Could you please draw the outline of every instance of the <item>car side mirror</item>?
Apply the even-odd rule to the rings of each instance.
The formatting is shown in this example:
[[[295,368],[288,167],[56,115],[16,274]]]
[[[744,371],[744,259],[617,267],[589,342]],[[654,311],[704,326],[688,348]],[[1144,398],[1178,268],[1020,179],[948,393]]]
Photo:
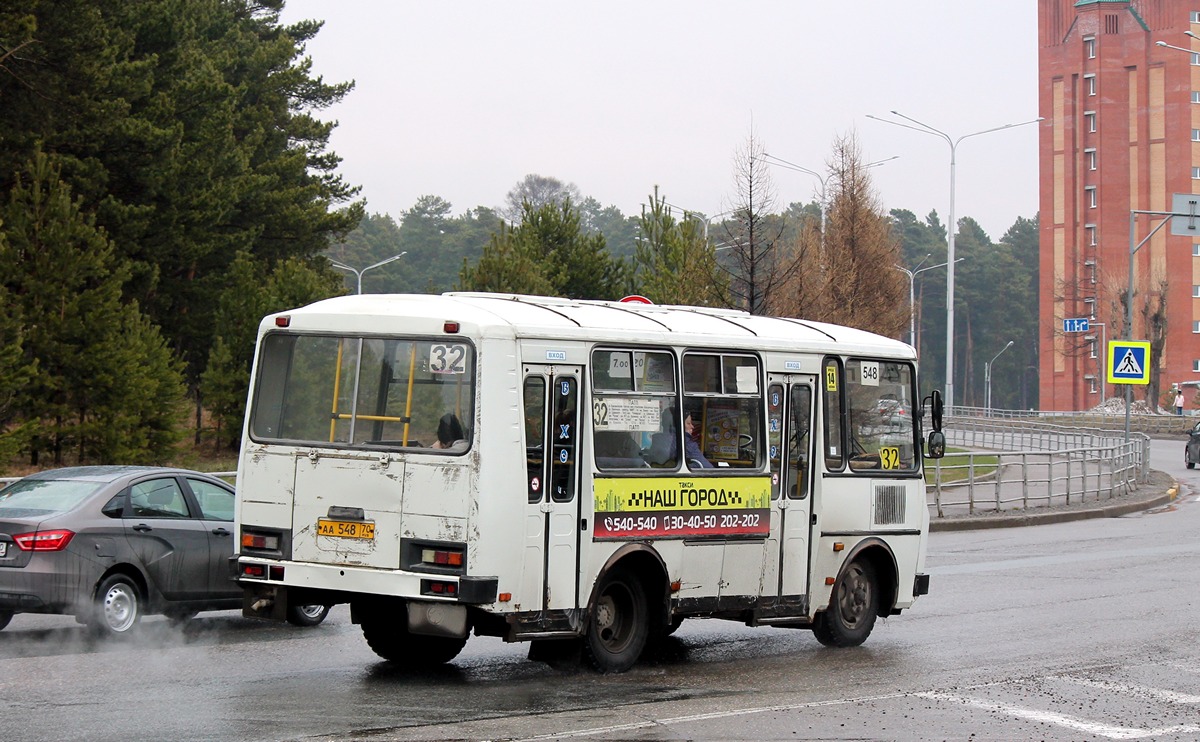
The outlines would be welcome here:
[[[944,458],[946,442],[944,433],[940,430],[936,430],[928,433],[926,457],[934,459]]]

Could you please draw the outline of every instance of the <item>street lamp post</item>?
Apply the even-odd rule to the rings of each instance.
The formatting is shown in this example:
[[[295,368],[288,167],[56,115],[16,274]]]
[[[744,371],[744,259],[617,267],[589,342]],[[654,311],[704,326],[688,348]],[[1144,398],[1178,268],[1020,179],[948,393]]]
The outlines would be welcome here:
[[[353,273],[356,277],[357,281],[357,294],[362,294],[362,275],[368,271],[385,265],[399,259],[407,254],[407,250],[359,270],[336,260],[330,259],[332,267]]]
[[[827,204],[827,190],[828,176],[823,176],[817,172],[765,152],[763,156],[768,159],[768,164],[793,170],[810,175],[817,179],[820,184],[821,228],[822,236],[825,232]],[[866,164],[863,168],[871,168],[899,158],[899,154]]]
[[[956,223],[954,217],[956,165],[956,150],[959,143],[968,138],[1043,121],[1042,117],[1019,123],[1012,123],[966,134],[955,139],[945,132],[893,110],[890,113],[917,125],[915,126],[867,114],[868,118],[942,138],[949,145],[950,151],[950,184],[948,222],[947,226],[948,236],[947,296],[946,305],[947,320],[945,400],[944,404],[947,411],[952,412],[954,403],[953,365],[954,361],[954,276]]]
[[[914,270],[910,270],[903,266],[899,265],[892,266],[906,274],[909,280],[910,289],[909,293],[910,303],[910,344],[916,349],[915,334],[915,278],[917,274],[934,269],[947,266],[947,262],[925,267],[920,267],[923,262],[931,256],[928,253],[917,266]],[[960,262],[965,258],[958,258],[953,262]]]
[[[997,358],[1015,343],[1011,339],[989,362],[985,364],[985,382],[986,386],[985,399],[986,410],[985,417],[992,417],[992,396],[991,389],[992,369]]]

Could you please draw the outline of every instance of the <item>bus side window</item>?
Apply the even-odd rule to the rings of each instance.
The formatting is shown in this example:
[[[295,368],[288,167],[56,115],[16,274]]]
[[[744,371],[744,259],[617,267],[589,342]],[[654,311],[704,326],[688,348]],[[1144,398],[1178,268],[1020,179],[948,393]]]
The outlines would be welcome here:
[[[824,404],[823,409],[825,425],[824,457],[827,471],[841,470],[844,466],[844,450],[842,440],[842,431],[843,409],[841,389],[842,385],[842,378],[840,364],[837,358],[829,358],[825,361],[822,383]]]
[[[543,497],[544,485],[545,440],[544,439],[546,383],[544,378],[532,376],[525,379],[523,395],[526,455],[527,459],[527,476],[528,496],[529,502],[537,502]]]

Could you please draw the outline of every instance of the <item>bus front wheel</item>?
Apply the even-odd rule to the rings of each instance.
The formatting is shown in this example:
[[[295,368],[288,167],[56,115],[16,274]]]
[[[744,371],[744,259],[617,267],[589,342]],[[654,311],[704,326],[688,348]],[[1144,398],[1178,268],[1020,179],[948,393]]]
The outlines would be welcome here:
[[[812,629],[815,636],[822,645],[834,647],[848,647],[861,645],[871,633],[877,616],[880,597],[877,579],[872,564],[860,558],[847,566],[835,584],[828,608],[818,615]]]
[[[592,609],[584,644],[585,655],[592,666],[601,673],[618,673],[627,671],[636,663],[646,645],[649,634],[649,613],[645,591],[641,582],[627,571],[617,570],[606,575],[598,588]]]

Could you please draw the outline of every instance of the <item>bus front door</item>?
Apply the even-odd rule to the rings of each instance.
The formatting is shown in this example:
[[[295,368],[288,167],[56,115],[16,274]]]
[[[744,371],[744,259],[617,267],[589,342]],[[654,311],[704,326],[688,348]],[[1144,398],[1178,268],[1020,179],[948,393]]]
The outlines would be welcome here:
[[[768,381],[768,410],[769,456],[771,464],[773,510],[776,515],[772,524],[772,540],[779,545],[777,552],[768,553],[767,559],[777,560],[774,565],[764,565],[766,574],[776,573],[778,579],[776,587],[780,608],[808,611],[809,567],[812,522],[813,448],[815,437],[812,433],[814,376],[770,374]]]
[[[576,366],[542,366],[526,365],[524,369],[524,394],[527,458],[527,491],[525,585],[531,585],[534,574],[540,574],[540,600],[537,606],[528,606],[530,610],[559,611],[574,609],[578,603],[578,578],[580,518],[579,475],[577,460],[579,440],[579,395],[581,368]]]

